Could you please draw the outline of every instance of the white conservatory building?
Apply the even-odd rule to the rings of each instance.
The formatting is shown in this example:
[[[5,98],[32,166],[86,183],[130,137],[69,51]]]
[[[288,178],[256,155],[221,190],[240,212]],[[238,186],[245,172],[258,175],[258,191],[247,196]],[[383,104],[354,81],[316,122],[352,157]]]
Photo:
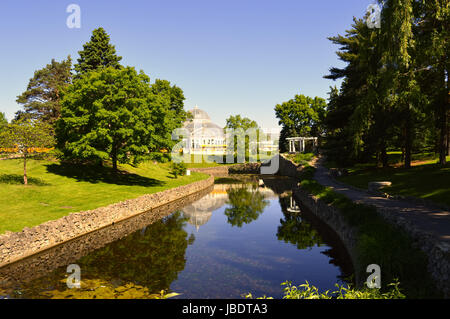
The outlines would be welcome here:
[[[223,128],[212,122],[208,114],[196,106],[193,110],[187,111],[192,114],[192,118],[184,123],[183,128],[187,129],[190,135],[185,140],[185,146],[183,150],[184,154],[190,154],[199,155],[203,154],[208,155],[222,155],[226,154],[226,140]]]

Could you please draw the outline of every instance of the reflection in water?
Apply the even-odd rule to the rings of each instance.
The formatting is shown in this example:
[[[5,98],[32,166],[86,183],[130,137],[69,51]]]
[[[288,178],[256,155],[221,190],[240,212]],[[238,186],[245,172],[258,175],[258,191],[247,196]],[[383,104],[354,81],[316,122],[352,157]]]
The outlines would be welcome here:
[[[94,295],[98,298],[109,298],[122,292],[137,298],[147,298],[152,293],[168,290],[172,282],[177,279],[178,273],[184,269],[186,261],[185,252],[188,246],[193,244],[195,240],[194,234],[189,235],[184,229],[187,220],[179,211],[156,222],[146,227],[144,231],[138,231],[124,238],[114,242],[76,261],[82,271],[82,289],[67,289],[65,278],[66,272],[65,267],[59,269],[50,275],[31,282],[24,290],[20,292],[21,296],[26,298],[30,297],[57,298],[66,296],[79,297],[88,297]],[[43,286],[47,291],[41,292]]]
[[[227,193],[223,186],[219,185],[215,185],[213,191],[204,197],[200,200],[195,202],[190,205],[185,206],[182,210],[184,214],[188,219],[188,221],[191,225],[195,226],[198,232],[200,226],[206,224],[212,215],[213,211],[221,207],[226,203],[227,199]]]
[[[283,294],[279,283],[289,280],[299,284],[306,280],[323,289],[333,288],[335,282],[349,272],[342,262],[343,251],[336,248],[339,244],[337,239],[306,214],[293,200],[290,185],[294,183],[283,179],[264,180],[251,184],[227,184],[215,185],[213,191],[193,203],[169,207],[170,211],[160,212],[162,219],[150,221],[145,215],[124,225],[116,225],[109,229],[105,229],[89,239],[68,243],[66,251],[76,250],[78,256],[58,264],[58,268],[51,268],[36,279],[23,280],[13,289],[3,290],[0,283],[0,294],[18,298],[150,298],[162,290],[179,292],[182,298],[238,298],[247,291],[259,295],[265,294],[278,298]],[[82,269],[82,289],[66,289],[66,268],[68,263],[77,263]],[[26,261],[25,266],[15,265],[13,276],[20,276],[20,269],[52,259],[51,252],[39,259]],[[90,244],[108,236],[115,238],[111,243],[98,245],[93,250]],[[133,230],[129,232],[124,231],[128,226]],[[3,273],[0,268],[0,282]],[[115,232],[120,230],[116,235],[110,236]]]
[[[317,230],[309,223],[301,217],[300,209],[291,195],[280,199],[280,204],[282,208],[284,216],[284,219],[280,219],[280,226],[278,226],[277,237],[280,240],[294,245],[299,249],[307,249],[316,246],[320,246],[324,244]]]
[[[233,226],[241,227],[245,224],[248,224],[256,220],[269,204],[269,201],[265,200],[263,194],[255,188],[249,189],[246,187],[241,187],[237,188],[231,188],[227,190],[229,207],[225,209],[225,214],[228,218],[228,222]]]

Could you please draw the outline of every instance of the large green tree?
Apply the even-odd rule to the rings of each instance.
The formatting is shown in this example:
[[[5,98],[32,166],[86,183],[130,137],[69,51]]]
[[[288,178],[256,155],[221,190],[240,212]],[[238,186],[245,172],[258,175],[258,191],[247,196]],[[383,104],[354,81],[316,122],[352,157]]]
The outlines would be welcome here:
[[[16,118],[27,117],[47,122],[52,124],[60,117],[61,105],[61,92],[72,82],[72,73],[71,75],[72,62],[70,56],[65,60],[58,62],[52,59],[51,63],[42,69],[36,71],[30,80],[26,90],[21,95],[17,97],[17,103],[21,104],[24,109],[16,113]]]
[[[62,115],[57,124],[57,133],[58,145],[67,157],[100,162],[110,159],[114,169],[117,169],[117,163],[127,163],[133,160],[135,156],[142,155],[160,147],[160,136],[167,136],[167,131],[163,128],[155,130],[155,123],[163,123],[166,118],[169,100],[165,96],[152,94],[150,87],[150,79],[143,72],[137,73],[135,69],[131,67],[117,69],[110,67],[89,72],[75,81],[65,92],[62,104]]]
[[[122,58],[116,54],[115,46],[110,43],[110,37],[102,27],[94,30],[93,31],[90,41],[83,45],[83,50],[78,52],[80,56],[77,62],[74,66],[77,78],[86,73],[100,69],[110,67],[118,69],[121,68],[120,62]]]
[[[323,121],[325,117],[327,105],[324,99],[317,97],[313,98],[303,95],[296,95],[293,99],[275,106],[275,112],[282,129],[280,136],[280,151],[283,152],[287,151],[287,145],[286,138],[298,136],[321,136],[323,132]]]

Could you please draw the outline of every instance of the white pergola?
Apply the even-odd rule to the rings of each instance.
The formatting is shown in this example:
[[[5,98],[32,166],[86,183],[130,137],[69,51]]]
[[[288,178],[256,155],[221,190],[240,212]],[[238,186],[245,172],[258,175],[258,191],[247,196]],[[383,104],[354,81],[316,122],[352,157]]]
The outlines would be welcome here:
[[[318,143],[318,138],[316,137],[295,137],[291,138],[287,138],[286,140],[289,141],[289,152],[292,153],[296,153],[297,151],[296,146],[296,142],[299,142],[300,146],[299,152],[304,152],[305,150],[305,142],[308,141],[312,140],[313,142],[314,147],[317,147]]]

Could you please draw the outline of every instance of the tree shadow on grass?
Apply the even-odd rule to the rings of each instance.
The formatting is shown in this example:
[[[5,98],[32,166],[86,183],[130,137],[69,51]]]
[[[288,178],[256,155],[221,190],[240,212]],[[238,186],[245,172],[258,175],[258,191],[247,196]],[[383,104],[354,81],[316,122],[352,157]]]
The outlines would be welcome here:
[[[21,185],[25,184],[24,183],[24,179],[23,175],[15,174],[0,174],[0,184]],[[41,179],[38,178],[28,177],[28,183],[29,185],[42,186],[49,186],[50,184]]]
[[[98,166],[74,164],[64,163],[59,164],[50,164],[46,165],[47,171],[50,173],[75,179],[79,182],[83,181],[93,183],[95,184],[100,182],[110,184],[130,186],[145,186],[143,187],[164,186],[165,182],[155,179],[146,177],[125,171],[115,171],[111,168]]]

